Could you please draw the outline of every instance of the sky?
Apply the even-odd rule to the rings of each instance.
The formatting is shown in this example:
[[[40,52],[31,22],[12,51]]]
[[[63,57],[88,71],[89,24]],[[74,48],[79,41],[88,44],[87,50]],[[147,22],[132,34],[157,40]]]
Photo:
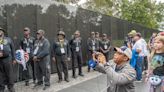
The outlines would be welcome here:
[[[157,2],[162,1],[160,2],[164,2],[164,0],[156,0]]]
[[[80,5],[84,4],[87,0],[80,0],[78,3],[78,5]],[[156,0],[157,2],[161,2],[159,1],[164,2],[164,0]]]

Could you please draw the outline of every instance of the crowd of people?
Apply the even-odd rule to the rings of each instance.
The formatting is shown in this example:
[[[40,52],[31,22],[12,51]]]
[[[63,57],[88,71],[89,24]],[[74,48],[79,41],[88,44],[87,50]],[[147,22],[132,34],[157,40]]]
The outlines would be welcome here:
[[[96,65],[95,69],[100,72],[107,74],[108,82],[108,91],[106,92],[135,92],[135,88],[134,81],[141,81],[141,80],[145,82],[149,85],[148,90],[147,92],[164,92],[164,78],[163,80],[164,72],[164,32],[157,33],[153,33],[152,36],[148,42],[148,45],[147,43],[142,36],[141,33],[137,32],[134,30],[132,30],[127,36],[124,42],[124,46],[120,47],[121,48],[115,47],[114,50],[116,51],[112,60],[109,61],[104,64],[101,63],[99,59],[95,62],[100,62]],[[144,78],[142,78],[143,75],[147,76]]]
[[[164,36],[163,32],[158,34],[154,32],[148,43],[143,38],[141,33],[131,30],[125,38],[124,44],[121,48],[116,47],[112,48],[110,40],[108,38],[107,34],[103,33],[101,38],[99,32],[91,32],[86,44],[87,44],[87,52],[88,60],[93,59],[93,54],[99,52],[103,54],[105,58],[102,62],[106,62],[107,63],[102,63],[95,59],[96,67],[91,67],[88,64],[88,72],[90,72],[92,68],[97,71],[107,74],[108,78],[108,92],[134,92],[134,81],[137,80],[139,81],[144,79],[142,77],[143,73],[147,74],[147,78],[153,75],[162,76],[164,75],[164,63],[163,65],[164,59]],[[45,30],[38,30],[36,33],[36,39],[30,35],[30,28],[26,27],[23,29],[24,34],[24,38],[20,42],[20,49],[28,53],[29,59],[26,65],[27,69],[22,71],[25,79],[25,86],[29,86],[30,73],[29,71],[32,66],[32,73],[33,77],[34,88],[41,85],[44,85],[43,91],[50,87],[50,63],[51,59],[55,63],[57,71],[58,77],[58,83],[60,83],[64,80],[64,81],[69,82],[68,67],[68,62],[71,61],[72,63],[72,77],[77,79],[78,75],[83,77],[84,75],[82,68],[83,63],[82,52],[82,44],[84,44],[80,35],[80,31],[75,31],[71,39],[67,41],[65,32],[62,30],[58,31],[57,37],[51,45],[49,41],[45,36]],[[14,86],[13,69],[12,64],[16,64],[14,44],[10,38],[4,35],[5,30],[0,27],[0,86],[0,92],[4,92],[6,84],[7,85],[9,92],[15,92]],[[113,59],[109,60],[109,54],[113,49],[115,52]],[[76,62],[78,67],[78,73],[77,75],[76,68]],[[160,90],[164,91],[163,85]],[[162,86],[164,83],[161,82]],[[64,77],[63,75],[64,72]]]

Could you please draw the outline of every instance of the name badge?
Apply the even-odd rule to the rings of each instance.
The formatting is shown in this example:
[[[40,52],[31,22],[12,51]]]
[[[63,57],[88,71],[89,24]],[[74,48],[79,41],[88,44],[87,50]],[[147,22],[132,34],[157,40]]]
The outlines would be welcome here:
[[[30,53],[30,48],[26,48],[26,52],[29,53]]]
[[[79,50],[79,47],[76,47],[76,52],[79,52],[80,48]]]
[[[104,49],[107,49],[107,45],[104,45]]]
[[[92,46],[92,50],[94,51],[96,49],[95,46]]]
[[[39,49],[38,45],[34,51],[34,55],[36,55]]]
[[[91,43],[94,45],[95,45],[95,42]]]
[[[3,50],[3,44],[0,45],[0,50]]]
[[[65,54],[65,52],[64,48],[62,48],[60,49],[62,54]]]

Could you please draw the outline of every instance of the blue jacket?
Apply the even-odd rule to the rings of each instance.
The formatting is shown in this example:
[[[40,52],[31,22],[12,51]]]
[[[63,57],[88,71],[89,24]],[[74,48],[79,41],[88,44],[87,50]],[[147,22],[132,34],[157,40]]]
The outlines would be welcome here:
[[[135,48],[134,50],[133,48],[132,53],[132,57],[130,61],[130,65],[134,68],[135,68],[138,56],[140,55],[138,53]]]

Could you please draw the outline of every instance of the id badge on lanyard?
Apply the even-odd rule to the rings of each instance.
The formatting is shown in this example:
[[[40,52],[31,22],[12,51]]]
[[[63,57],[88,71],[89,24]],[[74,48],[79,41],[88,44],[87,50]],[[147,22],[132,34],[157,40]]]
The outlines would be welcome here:
[[[79,44],[80,43],[76,42],[76,52],[79,52],[80,51]]]
[[[30,53],[30,48],[28,46],[26,49],[27,54],[28,53]]]
[[[60,41],[60,45],[61,47],[60,48],[61,54],[65,54],[64,43],[65,42]]]
[[[95,42],[92,42],[92,45],[95,46]]]
[[[95,45],[96,45],[95,40],[92,40],[92,46],[93,44],[92,48],[93,52],[96,48]]]
[[[25,42],[27,46],[26,48],[26,52],[29,53],[30,53],[29,42],[29,40],[27,39],[25,39]],[[37,53],[37,52],[36,51],[36,53]]]
[[[3,50],[3,44],[0,44],[0,50]]]
[[[76,47],[76,52],[79,52],[80,48],[79,50],[79,47]]]
[[[94,47],[96,46],[92,46],[92,49],[94,52],[96,48]]]
[[[36,55],[39,49],[39,46],[37,46],[34,51],[34,55]]]
[[[60,48],[62,54],[65,54],[65,49],[64,48]]]
[[[109,48],[108,47],[105,43],[104,48],[105,49]]]

